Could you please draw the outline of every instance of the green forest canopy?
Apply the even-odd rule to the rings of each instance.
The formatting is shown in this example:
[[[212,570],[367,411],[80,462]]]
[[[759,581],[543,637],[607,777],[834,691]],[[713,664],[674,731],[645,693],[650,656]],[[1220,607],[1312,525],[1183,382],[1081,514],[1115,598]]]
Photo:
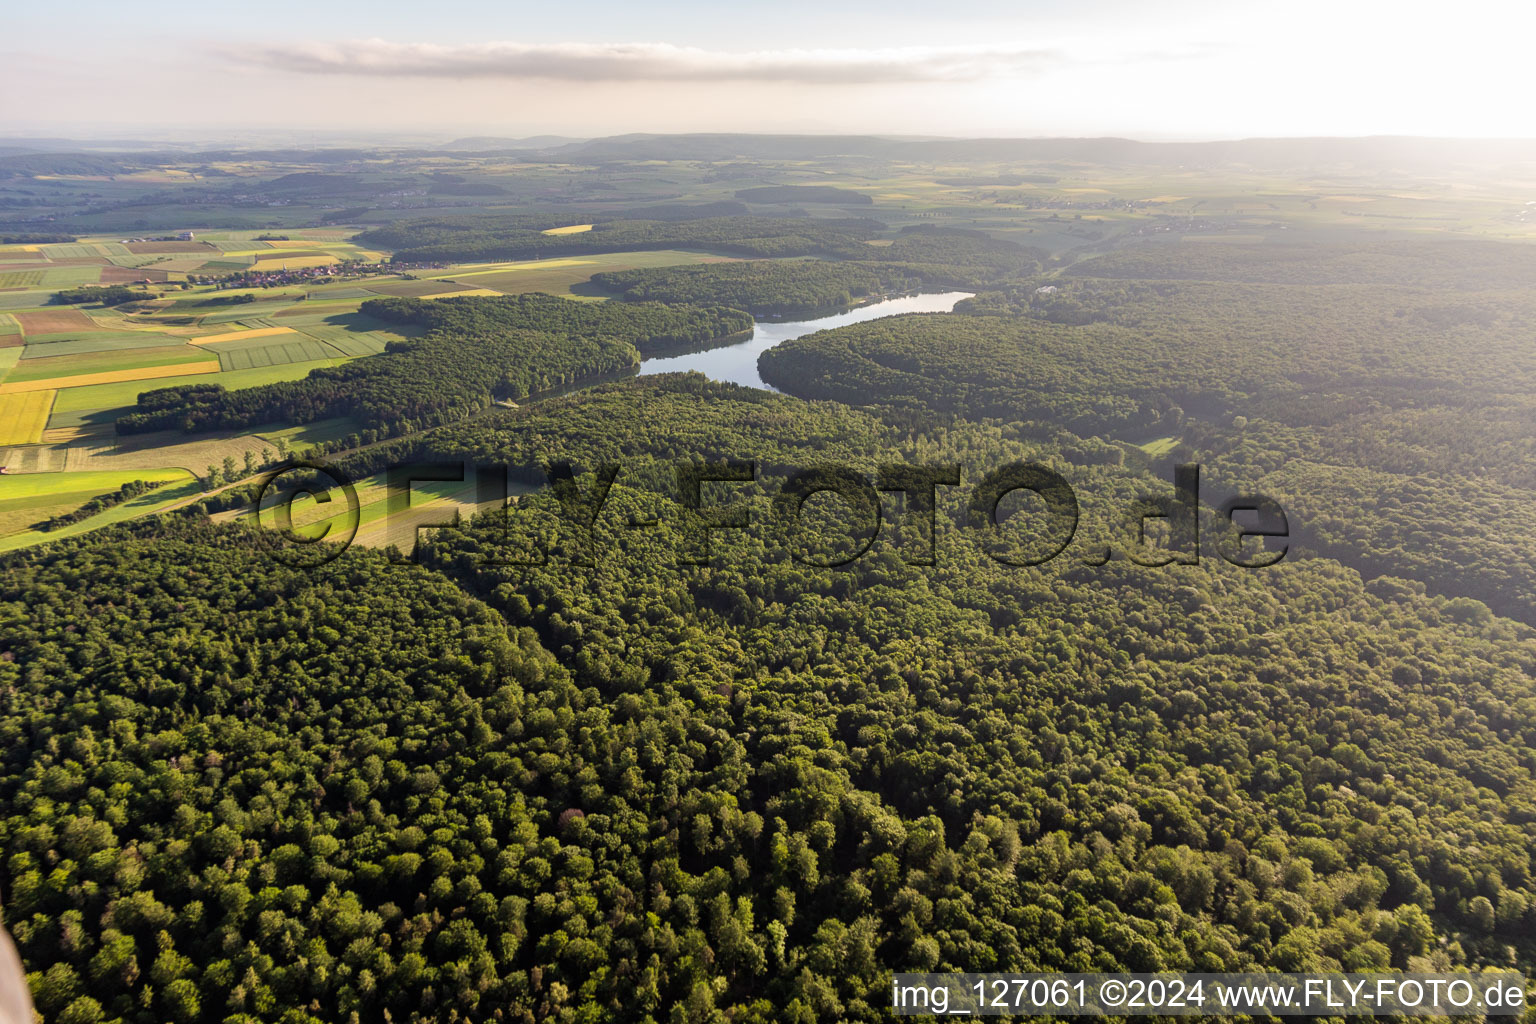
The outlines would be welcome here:
[[[392,442],[342,457],[354,477],[413,459],[498,463],[538,480],[553,457],[571,461],[583,486],[605,462],[623,468],[588,545],[561,528],[549,493],[432,537],[416,564],[359,548],[312,572],[285,565],[275,536],[182,513],[6,556],[0,578],[0,892],[45,1020],[143,1022],[537,1019],[733,1022],[882,1020],[892,970],[1429,970],[1533,964],[1536,791],[1536,612],[1527,543],[1535,531],[1530,280],[1522,256],[1420,243],[1341,243],[1302,255],[1279,248],[1143,246],[1089,259],[1046,285],[1035,253],[973,234],[912,231],[873,247],[857,224],[744,218],[614,225],[615,240],[683,238],[840,258],[624,278],[700,305],[584,304],[546,297],[375,301],[369,314],[426,331],[390,352],[283,386],[234,393],[201,384],[146,393],[127,429],[197,429],[350,414]],[[912,564],[924,532],[898,504],[869,554],[838,571],[808,566],[769,515],[769,494],[794,465],[953,462],[966,473],[1032,460],[1069,474],[1084,503],[1084,528],[1065,558],[1033,570],[999,566],[945,497],[933,566]],[[619,381],[517,410],[485,411],[491,399],[632,366],[645,350],[751,326],[734,301],[922,265],[986,284],[958,315],[903,316],[802,337],[762,359],[776,395],[679,374]],[[1110,512],[1166,480],[1141,443],[1174,438],[1168,460],[1200,461],[1213,491],[1273,492],[1295,516],[1294,554],[1272,570],[1086,564]],[[677,462],[756,459],[760,478],[728,492],[754,515],[705,568],[678,565]],[[514,222],[395,227],[445,251],[508,251],[541,229]],[[535,541],[547,562],[505,565],[509,538]],[[789,221],[825,232],[782,245]],[[835,529],[838,507],[817,505],[811,522]]]

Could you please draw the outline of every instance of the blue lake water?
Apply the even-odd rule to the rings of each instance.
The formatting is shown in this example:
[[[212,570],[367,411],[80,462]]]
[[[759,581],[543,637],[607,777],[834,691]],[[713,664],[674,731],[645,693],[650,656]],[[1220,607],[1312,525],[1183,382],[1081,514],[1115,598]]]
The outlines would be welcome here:
[[[715,380],[776,391],[764,383],[758,373],[758,358],[761,353],[782,343],[814,332],[900,314],[950,312],[958,302],[972,296],[970,292],[954,291],[907,296],[880,301],[828,316],[809,320],[757,323],[749,337],[736,343],[718,348],[643,361],[639,373],[643,375],[672,372],[698,371]]]

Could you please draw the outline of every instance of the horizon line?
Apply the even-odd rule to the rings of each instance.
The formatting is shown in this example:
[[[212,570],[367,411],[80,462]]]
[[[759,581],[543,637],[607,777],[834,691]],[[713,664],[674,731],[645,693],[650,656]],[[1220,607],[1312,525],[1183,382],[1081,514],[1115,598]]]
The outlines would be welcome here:
[[[329,135],[382,141],[407,136],[433,137],[451,141],[478,138],[512,143],[547,137],[561,138],[561,142],[536,148],[558,148],[562,146],[631,139],[762,138],[853,139],[900,143],[1024,142],[1119,142],[1153,146],[1174,145],[1205,145],[1276,142],[1373,142],[1536,143],[1536,136],[1414,134],[1385,132],[1358,134],[1208,135],[1192,136],[1107,133],[1023,135],[1005,134],[938,135],[934,133],[836,130],[742,130],[640,131],[573,134],[560,130],[513,132],[468,127],[446,130],[440,125],[377,129],[337,126],[328,127],[196,125],[140,124],[97,129],[79,125],[60,125],[50,134],[43,128],[0,128],[0,140],[107,145],[114,143],[141,145],[152,142],[182,145],[199,145],[185,137],[205,132],[216,137]],[[228,142],[210,141],[203,148],[227,148]],[[323,146],[302,145],[298,148],[327,148]],[[355,148],[338,143],[335,148]],[[162,132],[167,138],[151,137]]]

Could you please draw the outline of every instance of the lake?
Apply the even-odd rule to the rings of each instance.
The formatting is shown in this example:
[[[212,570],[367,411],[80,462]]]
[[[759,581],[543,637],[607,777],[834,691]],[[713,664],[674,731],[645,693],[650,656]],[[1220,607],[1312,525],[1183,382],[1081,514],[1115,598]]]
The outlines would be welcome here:
[[[778,322],[758,322],[750,335],[742,341],[717,348],[674,356],[645,360],[638,372],[642,375],[673,372],[699,371],[712,379],[768,390],[775,390],[764,383],[758,373],[758,358],[761,353],[782,343],[814,332],[899,314],[950,312],[960,300],[971,297],[972,292],[954,291],[892,298],[816,319]]]

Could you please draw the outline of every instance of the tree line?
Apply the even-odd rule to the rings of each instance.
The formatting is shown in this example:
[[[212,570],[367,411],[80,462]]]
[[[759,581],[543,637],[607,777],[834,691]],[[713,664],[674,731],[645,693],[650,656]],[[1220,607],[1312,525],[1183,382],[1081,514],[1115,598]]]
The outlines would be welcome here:
[[[394,262],[434,262],[507,261],[593,253],[675,248],[699,248],[731,255],[766,257],[847,254],[883,229],[879,222],[863,219],[826,219],[733,216],[673,221],[608,221],[594,224],[591,231],[551,236],[516,222],[504,225],[477,219],[433,219],[400,221],[383,229],[367,231],[356,237],[359,243],[393,250]]]
[[[751,316],[732,309],[650,305],[617,310],[540,295],[436,300],[381,298],[364,303],[362,311],[383,320],[427,327],[422,337],[393,342],[384,354],[311,371],[305,379],[228,392],[221,385],[192,385],[143,392],[135,411],[116,421],[120,435],[175,428],[187,432],[246,428],[275,422],[304,423],[335,417],[351,417],[369,440],[422,430],[482,411],[498,400],[515,400],[596,377],[634,370],[644,352],[736,333],[751,326]]]

